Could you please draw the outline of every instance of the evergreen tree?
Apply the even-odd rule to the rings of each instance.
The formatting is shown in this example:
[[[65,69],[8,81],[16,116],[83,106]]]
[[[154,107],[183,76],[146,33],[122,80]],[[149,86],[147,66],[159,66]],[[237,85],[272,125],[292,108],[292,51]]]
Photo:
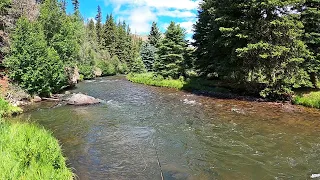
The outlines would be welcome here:
[[[117,33],[117,27],[114,20],[112,13],[111,15],[107,15],[106,22],[104,26],[103,37],[103,45],[109,52],[111,56],[117,55],[116,52]]]
[[[303,7],[301,19],[304,24],[304,28],[305,32],[304,39],[307,45],[309,50],[313,53],[312,55],[305,64],[306,68],[310,75],[311,80],[314,86],[317,87],[317,75],[319,74],[320,66],[320,1],[318,0],[306,0],[302,7]]]
[[[102,26],[102,14],[100,6],[98,6],[98,8],[97,12],[98,12],[95,18],[96,22],[96,31],[98,44],[100,44],[101,46],[102,42],[103,35]]]
[[[72,3],[74,8],[74,12],[80,11],[79,10],[79,0],[72,0]]]
[[[200,60],[195,62],[202,72],[211,73],[217,73],[220,78],[227,78],[242,83],[248,82],[253,83],[260,83],[264,84],[265,88],[260,94],[264,96],[288,96],[291,92],[291,87],[309,86],[308,76],[305,70],[302,66],[309,54],[304,43],[300,40],[303,27],[298,14],[292,13],[297,9],[293,9],[301,0],[291,0],[275,1],[263,0],[258,2],[254,0],[225,1],[211,0],[205,0],[201,5],[199,13],[199,20],[195,27],[196,32],[193,38],[197,41],[193,44],[197,47],[196,54]]]
[[[148,43],[143,43],[141,50],[141,57],[144,64],[147,70],[151,72],[152,70],[153,72],[153,68],[156,58],[156,48],[150,44]]]
[[[61,6],[62,11],[65,13],[66,13],[67,4],[66,0],[61,0],[60,4]]]
[[[161,32],[160,32],[156,22],[153,22],[152,25],[150,33],[148,36],[148,40],[149,44],[150,44],[155,47],[158,47],[158,45],[161,39]]]
[[[185,40],[185,31],[179,26],[181,25],[177,25],[173,22],[171,22],[166,32],[165,31],[165,36],[159,46],[159,52],[158,50],[159,57],[154,66],[156,72],[161,75],[165,77],[179,78],[181,76],[185,74],[183,66],[184,62],[184,55],[186,51],[187,45],[186,41]]]
[[[47,44],[45,40],[45,36],[40,25],[36,23],[30,23],[27,19],[23,18],[18,21],[16,30],[13,34],[12,39],[11,50],[10,55],[6,58],[5,63],[10,73],[8,74],[10,78],[14,81],[18,82],[22,88],[26,89],[30,94],[37,94],[47,96],[52,92],[56,92],[62,88],[66,83],[66,77],[64,73],[63,64],[59,57],[57,53],[53,48],[47,47]]]

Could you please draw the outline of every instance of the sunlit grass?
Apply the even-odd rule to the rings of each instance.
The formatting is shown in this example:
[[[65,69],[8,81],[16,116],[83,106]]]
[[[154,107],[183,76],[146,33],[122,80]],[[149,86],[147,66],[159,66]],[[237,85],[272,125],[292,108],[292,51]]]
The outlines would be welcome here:
[[[184,86],[186,82],[184,80],[180,79],[176,80],[174,79],[164,78],[161,76],[157,76],[152,73],[144,73],[142,74],[131,74],[127,75],[127,79],[132,82],[141,84],[154,86],[163,87],[173,88],[178,89],[182,89]]]
[[[308,107],[316,108],[320,108],[320,91],[316,92],[312,92],[304,94],[300,94],[295,96],[293,102],[294,104],[301,105]]]
[[[42,128],[35,125],[23,123],[15,123],[13,124],[5,122],[0,122],[0,179],[20,179],[24,180],[31,179],[64,179],[68,180],[74,178],[71,170],[66,167],[65,159],[62,155],[61,149],[56,139],[52,135]]]

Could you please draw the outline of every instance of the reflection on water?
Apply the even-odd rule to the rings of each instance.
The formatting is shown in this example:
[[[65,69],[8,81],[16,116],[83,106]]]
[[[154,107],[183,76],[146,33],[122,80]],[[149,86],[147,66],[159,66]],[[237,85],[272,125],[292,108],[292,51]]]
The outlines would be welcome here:
[[[150,87],[130,83],[121,77],[109,77],[81,83],[75,91],[88,94],[105,101],[100,105],[83,107],[61,106],[54,106],[54,108],[42,108],[25,114],[20,117],[21,120],[31,119],[51,130],[60,141],[71,166],[80,179],[161,179],[161,172],[158,162],[158,157],[161,164],[165,180],[176,179],[291,179],[308,179],[313,175],[320,174],[320,146],[319,127],[320,111],[287,105],[216,99],[194,95],[169,89]]]

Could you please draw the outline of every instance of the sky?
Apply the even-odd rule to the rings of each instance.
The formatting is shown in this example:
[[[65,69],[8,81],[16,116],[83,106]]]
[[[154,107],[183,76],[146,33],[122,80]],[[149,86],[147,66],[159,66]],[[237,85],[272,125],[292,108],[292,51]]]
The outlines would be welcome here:
[[[197,17],[197,11],[200,0],[80,0],[80,11],[84,19],[91,19],[95,17],[97,13],[97,7],[99,4],[102,10],[103,20],[104,23],[106,15],[112,13],[117,21],[121,20],[121,21],[125,20],[130,26],[132,30],[132,32],[141,35],[147,35],[150,31],[151,25],[153,21],[157,22],[159,28],[163,33],[172,20],[173,21],[180,24],[181,27],[185,29],[187,34],[186,37],[187,39],[191,39],[193,32],[193,25],[196,21]],[[72,5],[71,0],[68,0],[68,12],[71,13],[73,8],[72,9]]]

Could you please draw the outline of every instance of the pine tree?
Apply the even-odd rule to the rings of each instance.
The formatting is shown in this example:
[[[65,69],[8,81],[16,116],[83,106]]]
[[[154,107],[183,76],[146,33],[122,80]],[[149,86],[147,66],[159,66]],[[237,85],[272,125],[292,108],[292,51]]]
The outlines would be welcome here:
[[[60,59],[58,54],[53,48],[47,47],[47,44],[45,40],[45,35],[43,34],[41,26],[37,23],[32,23],[26,19],[24,17],[18,21],[16,29],[12,37],[11,51],[9,56],[5,59],[5,63],[10,73],[8,74],[12,80],[19,83],[21,87],[27,90],[31,94],[37,94],[47,96],[51,93],[56,92],[66,85],[66,78],[63,67],[63,63]]]
[[[74,7],[74,12],[80,11],[79,10],[79,0],[72,0],[72,3]]]
[[[102,14],[100,6],[98,6],[97,11],[98,12],[95,18],[96,22],[96,31],[98,44],[102,45],[103,32],[102,29]]]
[[[67,4],[66,0],[61,0],[60,4],[61,6],[62,11],[65,13],[66,13]]]
[[[292,87],[309,86],[308,76],[305,70],[302,66],[309,53],[304,43],[300,40],[302,35],[302,24],[299,20],[299,15],[294,13],[296,5],[300,3],[300,0],[292,0],[274,1],[264,0],[260,1],[250,0],[228,1],[206,0],[200,5],[199,19],[195,27],[194,44],[197,47],[196,54],[199,60],[195,62],[197,66],[204,74],[215,73],[222,79],[226,79],[233,80],[239,83],[256,83],[265,85],[264,90],[260,89],[260,94],[264,96],[290,96]]]
[[[109,52],[111,56],[117,55],[116,52],[117,33],[117,28],[112,14],[111,15],[107,15],[106,22],[104,26],[103,33],[103,45]]]
[[[309,50],[313,53],[312,55],[305,64],[306,64],[306,68],[307,70],[310,74],[311,80],[314,86],[317,87],[317,76],[319,75],[320,65],[320,1],[318,0],[306,0],[302,7],[303,7],[301,19],[304,24],[304,28],[305,32],[304,39],[307,45]]]
[[[141,50],[141,57],[144,64],[146,68],[149,72],[153,71],[153,67],[156,59],[156,48],[150,44],[148,43],[143,43]]]
[[[152,25],[150,33],[148,36],[148,40],[149,44],[150,44],[155,47],[158,47],[158,45],[161,39],[161,32],[160,32],[156,22],[153,22]]]
[[[179,78],[180,76],[184,75],[183,67],[184,61],[184,55],[186,51],[187,45],[186,41],[185,40],[185,34],[184,30],[179,26],[181,25],[177,25],[173,22],[171,22],[166,32],[165,31],[165,36],[159,46],[159,52],[158,50],[159,57],[156,62],[154,67],[156,72],[161,75],[165,77]]]

